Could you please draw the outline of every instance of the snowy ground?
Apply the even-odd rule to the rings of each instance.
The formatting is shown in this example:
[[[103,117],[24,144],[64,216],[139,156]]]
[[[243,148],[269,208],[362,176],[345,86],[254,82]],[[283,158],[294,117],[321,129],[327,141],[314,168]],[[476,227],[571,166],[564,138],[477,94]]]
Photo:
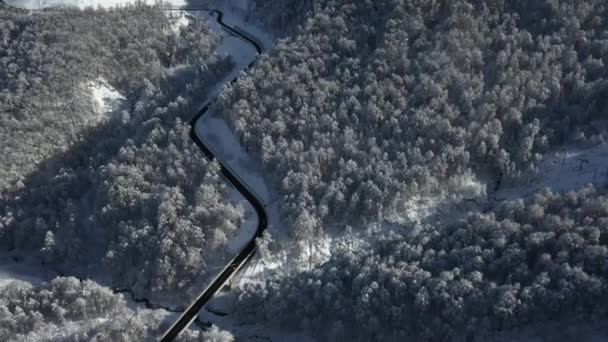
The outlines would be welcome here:
[[[202,11],[191,11],[190,14],[194,16],[198,16],[205,19],[206,23],[214,33],[220,37],[221,43],[215,52],[220,55],[226,55],[231,56],[236,64],[234,71],[230,76],[232,76],[229,80],[237,76],[242,70],[246,69],[249,63],[256,59],[257,53],[255,47],[245,42],[239,37],[233,35],[225,31],[217,21],[217,15]],[[225,13],[224,19],[225,23],[229,15]],[[226,82],[221,82],[220,85],[222,85]]]
[[[279,218],[279,210],[276,193],[269,188],[265,181],[260,167],[239,144],[237,139],[223,120],[213,113],[208,113],[196,125],[196,132],[202,135],[204,140],[212,142],[212,149],[243,179],[243,183],[250,186],[267,208],[270,226],[276,236],[283,226]],[[206,98],[211,99],[221,92],[223,86],[239,75],[257,56],[255,48],[248,43],[224,30],[217,22],[216,15],[205,11],[174,11],[168,14],[174,18],[172,29],[177,31],[182,26],[187,25],[189,16],[202,18],[213,31],[219,35],[221,42],[215,53],[231,56],[235,63],[235,69],[212,89]],[[178,1],[169,1],[172,6],[203,7],[218,8],[224,12],[224,22],[245,32],[260,43],[266,51],[272,47],[273,37],[257,27],[246,19],[244,10],[249,6],[249,0],[207,1]],[[202,319],[213,323],[249,340],[266,340],[270,338],[274,341],[311,341],[307,337],[279,331],[272,331],[262,326],[243,326],[229,316],[219,317],[205,310],[201,315]],[[252,207],[232,186],[229,190],[231,200],[242,205],[245,210],[245,220],[242,224],[236,237],[231,240],[227,249],[227,255],[236,255],[253,237],[257,228],[258,218]],[[100,119],[110,116],[120,108],[125,98],[101,80],[89,83],[88,87],[97,106]],[[77,6],[81,8],[92,6],[112,7],[136,2],[136,0],[7,0],[8,5],[34,9],[64,5]],[[43,278],[44,271],[36,269],[26,270],[21,263],[3,263],[0,259],[0,285],[14,279],[21,279],[35,284],[52,279],[57,274],[49,274]],[[233,280],[232,284],[236,284],[263,279],[263,274],[281,266],[281,262],[262,264],[258,255],[253,261],[242,270]],[[225,303],[234,302],[229,292],[227,296],[220,294],[218,301],[220,308],[226,308]],[[134,303],[129,294],[124,294],[125,298],[132,309],[141,308],[141,304]],[[166,306],[173,306],[170,297],[154,299],[159,303]],[[214,271],[220,272],[224,265],[218,260],[216,265],[210,265],[212,278]],[[73,322],[73,330],[77,330],[84,322]],[[167,320],[177,315],[167,314]],[[148,4],[156,2],[148,0]],[[202,102],[201,107],[207,104]]]
[[[213,301],[208,306],[208,310],[203,310],[199,316],[204,321],[212,322],[221,329],[229,331],[235,336],[237,341],[268,342],[268,341],[277,342],[315,342],[316,340],[306,335],[291,331],[278,329],[275,327],[269,327],[258,324],[253,325],[240,322],[236,322],[229,316],[220,316],[214,313],[232,312],[232,303],[234,303],[233,293],[221,293],[214,297]]]
[[[57,273],[49,271],[42,266],[37,258],[25,257],[10,255],[9,254],[0,256],[0,289],[12,281],[23,281],[35,285],[48,281],[55,277]]]
[[[125,104],[125,97],[109,85],[102,79],[90,83],[88,87],[92,95],[93,100],[96,105],[96,109],[98,115],[97,119],[100,121],[109,118],[117,113]]]
[[[211,110],[196,123],[195,131],[202,139],[207,142],[210,148],[241,180],[260,200],[265,207],[268,215],[269,229],[272,233],[274,238],[286,238],[279,212],[279,196],[266,179],[261,165],[252,158],[229,127],[223,117],[217,112]],[[235,294],[228,292],[221,292],[208,305],[207,310],[202,311],[199,316],[204,321],[210,321],[222,329],[232,332],[239,339],[244,339],[252,341],[284,341],[297,342],[314,341],[310,338],[300,334],[281,331],[258,325],[245,325],[241,322],[235,321],[230,315],[219,316],[211,312],[229,313],[234,311]],[[221,30],[215,19],[204,13],[200,15],[209,17],[209,24],[215,32],[222,32],[222,43],[217,51],[232,56],[236,64],[235,71],[227,79],[233,79],[256,58],[256,52],[254,48],[239,38],[230,35]],[[263,261],[258,253],[251,262],[238,272],[230,282],[229,286],[252,282],[259,282],[264,278],[264,274],[282,266],[282,261],[268,262]],[[243,31],[249,33],[261,43],[265,50],[272,46],[272,36],[262,31],[239,16],[239,11],[227,10],[227,5],[222,8],[225,12],[224,22],[233,27],[239,27]],[[251,228],[251,235],[247,236],[248,229],[246,223],[237,238],[231,242],[231,249],[235,247],[240,248],[249,241],[255,232],[257,217]],[[220,91],[219,87],[213,91]]]
[[[573,341],[582,342],[601,342],[608,341],[608,322],[597,322],[570,320],[560,321],[547,322],[540,324],[533,324],[525,328],[512,331],[508,331],[502,332],[488,338],[486,341],[491,342],[569,342]]]
[[[438,196],[417,196],[412,198],[399,210],[397,215],[389,216],[383,227],[387,229],[403,230],[420,223],[447,223],[454,222],[465,216],[471,211],[486,210],[503,201],[529,197],[547,188],[554,192],[566,192],[580,189],[588,184],[592,184],[597,188],[608,186],[608,144],[604,144],[586,149],[569,146],[565,146],[556,151],[546,154],[537,171],[524,176],[515,181],[503,182],[497,191],[491,192],[490,187],[470,174],[454,181],[446,187],[446,194]]]
[[[523,196],[528,196],[544,189],[548,188],[555,192],[565,192],[579,189],[588,184],[593,184],[597,187],[608,185],[608,144],[604,144],[595,147],[584,149],[573,147],[565,147],[558,151],[546,155],[540,166],[539,173],[526,177],[524,181],[516,184],[506,184],[495,194],[496,200],[505,199],[510,199]]]

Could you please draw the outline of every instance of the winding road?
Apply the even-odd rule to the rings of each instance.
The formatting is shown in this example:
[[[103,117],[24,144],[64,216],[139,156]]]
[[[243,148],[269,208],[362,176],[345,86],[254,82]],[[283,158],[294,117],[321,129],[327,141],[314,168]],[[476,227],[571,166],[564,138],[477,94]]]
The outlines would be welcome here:
[[[209,111],[210,104],[214,102],[215,98],[209,101],[193,118],[190,122],[190,137],[210,160],[216,159],[221,166],[221,175],[237,189],[252,206],[257,214],[258,222],[255,234],[243,249],[236,255],[198,296],[190,306],[184,310],[182,307],[170,308],[158,304],[154,304],[145,298],[137,298],[130,289],[113,289],[113,293],[130,293],[135,303],[143,303],[149,309],[163,309],[170,312],[183,312],[177,320],[163,335],[160,341],[165,342],[172,341],[195,320],[202,328],[206,324],[197,319],[197,314],[204,306],[224,285],[254,254],[256,247],[256,239],[262,235],[268,224],[267,216],[263,204],[256,196],[224,162],[216,156],[205,142],[196,134],[195,127],[198,120]],[[160,8],[164,11],[203,11],[217,14],[217,21],[221,27],[229,33],[240,38],[255,47],[258,56],[263,52],[262,45],[253,38],[238,29],[226,25],[223,20],[224,14],[219,10],[204,8]],[[11,9],[34,12],[59,12],[65,10],[60,8],[22,9],[8,5]],[[4,0],[0,0],[0,7],[7,6]],[[254,62],[252,61],[246,69],[252,68]],[[237,81],[238,77],[230,81],[231,84]],[[62,272],[58,275],[65,276]]]
[[[226,164],[212,152],[207,143],[202,140],[195,131],[195,126],[198,120],[208,112],[210,104],[215,100],[211,100],[211,102],[204,106],[193,118],[190,122],[190,135],[192,139],[209,159],[216,159],[219,163],[221,167],[221,173],[245,198],[252,206],[257,213],[258,223],[256,231],[254,236],[238,255],[233,258],[215,278],[210,284],[181,315],[175,323],[165,332],[160,341],[164,342],[173,341],[196,318],[198,313],[203,307],[246,262],[252,257],[255,252],[256,246],[255,240],[263,235],[262,234],[267,227],[267,215],[264,207],[261,202],[254,194]],[[262,48],[260,44],[246,34],[235,28],[230,27],[223,22],[223,13],[218,10],[210,10],[211,13],[216,13],[218,23],[228,32],[240,38],[254,46],[258,54],[262,54]],[[252,68],[253,61],[247,68]],[[238,79],[236,78],[230,82],[233,83]]]

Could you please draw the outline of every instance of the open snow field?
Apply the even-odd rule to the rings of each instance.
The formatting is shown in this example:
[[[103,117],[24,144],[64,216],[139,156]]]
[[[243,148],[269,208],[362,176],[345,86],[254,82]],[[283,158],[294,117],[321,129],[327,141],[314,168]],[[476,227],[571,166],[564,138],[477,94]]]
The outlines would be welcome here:
[[[598,187],[608,185],[608,143],[594,147],[585,149],[574,147],[565,147],[560,150],[546,155],[539,168],[539,172],[529,176],[523,181],[516,184],[506,184],[495,194],[497,199],[510,199],[523,196],[528,196],[544,189],[548,188],[555,192],[565,192],[579,189],[588,184],[592,184]]]

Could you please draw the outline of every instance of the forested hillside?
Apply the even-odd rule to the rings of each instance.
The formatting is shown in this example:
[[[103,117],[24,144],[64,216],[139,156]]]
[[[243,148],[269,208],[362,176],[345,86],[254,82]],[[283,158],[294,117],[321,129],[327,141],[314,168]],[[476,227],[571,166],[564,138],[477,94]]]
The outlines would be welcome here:
[[[284,197],[284,213],[295,223],[304,212],[316,220],[297,226],[308,227],[323,223],[373,221],[398,212],[405,202],[414,195],[457,191],[461,177],[471,174],[492,189],[502,179],[516,179],[525,172],[534,171],[544,152],[564,143],[597,144],[606,140],[606,112],[607,72],[604,66],[608,57],[606,7],[603,1],[550,1],[532,2],[492,1],[357,1],[314,1],[313,10],[299,31],[276,45],[272,54],[262,58],[251,72],[223,95],[223,110],[233,128],[271,172]],[[288,0],[279,6],[299,8],[304,4]]]
[[[103,79],[134,104],[147,83],[159,86],[166,68],[207,57],[215,44],[209,33],[193,27],[179,35],[170,33],[170,23],[164,14],[149,7],[140,6],[106,13],[89,10],[82,12],[67,9],[56,13],[32,16],[12,10],[2,10],[0,26],[1,41],[0,96],[0,112],[4,114],[1,119],[2,151],[10,168],[2,167],[2,189],[11,185],[33,169],[37,163],[77,143],[82,136],[82,131],[97,124],[99,120],[90,100],[91,94],[87,89],[88,83]]]
[[[129,308],[121,295],[114,295],[110,289],[98,285],[91,281],[80,281],[74,278],[57,278],[48,283],[38,287],[16,282],[10,284],[0,292],[0,338],[4,341],[24,342],[29,341],[93,341],[104,342],[127,341],[154,341],[163,333],[162,317],[156,311],[135,311]],[[235,340],[229,333],[219,331],[216,326],[206,332],[188,331],[181,335],[178,341],[186,342],[205,341],[230,342]]]
[[[216,164],[208,162],[190,138],[188,121],[205,99],[209,90],[232,69],[232,60],[212,55],[218,40],[199,20],[175,30],[173,21],[156,8],[138,5],[110,10],[69,10],[34,14],[10,9],[0,10],[0,140],[4,160],[0,167],[0,238],[3,250],[16,254],[40,255],[48,266],[68,275],[109,277],[112,286],[132,289],[140,296],[154,294],[175,294],[183,300],[204,283],[208,262],[222,262],[223,248],[242,220],[244,209],[229,202]],[[88,85],[101,79],[125,97],[124,108],[99,118]]]
[[[267,27],[283,38],[222,94],[210,110],[218,111],[259,164],[268,183],[268,229],[259,243],[259,263],[237,277],[236,315],[222,318],[240,332],[248,326],[298,329],[323,341],[485,341],[497,335],[552,322],[608,322],[608,183],[595,179],[608,176],[608,171],[596,170],[593,185],[559,190],[519,193],[553,151],[608,147],[608,6],[603,0],[481,0],[258,0],[240,7],[254,10]],[[208,162],[190,140],[187,122],[209,92],[234,66],[233,60],[213,55],[219,40],[197,20],[179,28],[158,9],[137,5],[121,9],[28,13],[0,8],[0,150],[5,158],[0,167],[0,247],[11,256],[36,255],[48,267],[71,276],[109,278],[110,285],[134,290],[135,295],[166,299],[171,294],[188,299],[216,265],[224,265],[223,250],[243,220],[244,209],[230,200],[216,162]],[[71,278],[59,278],[35,288],[15,283],[0,291],[0,339],[31,340],[44,331],[61,331],[74,340],[150,339],[162,320],[153,313],[132,313],[122,298],[103,287]],[[90,87],[103,82],[123,97],[122,109],[101,115]],[[185,340],[233,340],[230,334],[214,329],[204,334],[186,332]],[[409,220],[417,200],[426,203],[429,216]],[[241,153],[237,146],[228,146],[220,151]],[[223,307],[232,297],[227,296],[215,303]]]
[[[273,277],[263,286],[248,286],[241,292],[239,309],[245,318],[259,317],[261,311],[268,320],[313,332],[324,340],[395,341],[484,341],[495,331],[543,321],[575,318],[590,320],[606,318],[608,312],[604,304],[608,298],[608,198],[606,192],[590,187],[565,194],[544,192],[527,201],[520,200],[505,202],[491,212],[470,214],[468,218],[445,227],[429,225],[422,227],[417,234],[405,235],[394,232],[377,232],[361,247],[352,250],[346,240],[327,263],[311,271]]]
[[[482,341],[493,333],[544,322],[577,319],[606,321],[608,314],[602,304],[608,300],[608,200],[604,182],[567,193],[547,191],[508,201],[493,201],[493,192],[509,183],[525,187],[524,179],[535,173],[547,153],[566,147],[604,146],[608,137],[608,15],[608,5],[598,0],[502,1],[350,0],[256,1],[268,25],[286,36],[223,96],[219,108],[246,148],[259,160],[281,196],[283,220],[293,239],[283,242],[282,249],[301,246],[303,255],[331,229],[334,240],[328,261],[302,270],[288,261],[263,284],[244,284],[239,297],[239,314],[248,321],[260,321],[260,307],[267,323],[298,328],[323,340],[400,341]],[[475,204],[440,221],[432,220],[383,225],[386,220],[406,216],[411,198],[447,198]],[[472,198],[466,198],[464,191],[472,182],[481,190]],[[428,210],[440,212],[439,205]]]

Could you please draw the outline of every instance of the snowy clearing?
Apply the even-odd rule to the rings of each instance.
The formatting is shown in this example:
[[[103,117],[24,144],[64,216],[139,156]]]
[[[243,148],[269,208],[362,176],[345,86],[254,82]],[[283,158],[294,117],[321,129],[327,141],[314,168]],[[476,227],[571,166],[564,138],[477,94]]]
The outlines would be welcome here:
[[[229,255],[236,254],[243,249],[256,233],[258,221],[258,217],[253,207],[234,187],[230,187],[230,198],[231,202],[241,205],[244,210],[244,219],[240,226],[236,235],[229,241],[227,248],[227,252]]]
[[[554,192],[566,192],[580,189],[588,184],[592,184],[598,188],[608,185],[608,145],[604,144],[589,148],[564,147],[558,151],[553,152],[546,155],[540,165],[537,172],[523,177],[519,180],[503,183],[497,192],[491,193],[489,186],[478,180],[472,175],[468,175],[452,180],[445,194],[437,196],[416,196],[409,199],[399,211],[392,215],[388,216],[383,228],[390,229],[401,229],[426,222],[441,222],[446,223],[453,222],[465,216],[472,210],[476,211],[503,201],[529,197],[547,188]]]
[[[113,113],[115,113],[124,105],[126,98],[112,87],[104,80],[96,80],[98,81],[88,83],[89,88],[91,92],[93,100],[96,105],[96,109],[98,114],[98,120],[101,121],[111,117]]]
[[[32,285],[36,285],[50,280],[56,276],[56,274],[43,267],[37,258],[27,257],[25,258],[14,256],[5,255],[0,258],[0,289],[13,281],[21,281],[26,282]]]
[[[588,184],[594,184],[597,188],[608,184],[608,144],[603,144],[590,148],[584,149],[573,147],[565,147],[558,151],[546,155],[539,168],[539,172],[527,177],[515,184],[507,184],[494,195],[497,200],[506,199],[512,199],[516,197],[526,197],[546,188],[548,188],[555,192],[565,192],[578,189]]]
[[[282,330],[258,324],[250,324],[236,321],[229,315],[221,316],[221,314],[233,312],[235,299],[233,293],[223,292],[216,295],[208,305],[206,310],[204,310],[199,314],[199,318],[204,321],[209,321],[223,330],[229,331],[236,337],[237,341],[243,340],[248,341],[263,341],[286,342],[315,342],[315,339],[302,333],[286,330]]]

